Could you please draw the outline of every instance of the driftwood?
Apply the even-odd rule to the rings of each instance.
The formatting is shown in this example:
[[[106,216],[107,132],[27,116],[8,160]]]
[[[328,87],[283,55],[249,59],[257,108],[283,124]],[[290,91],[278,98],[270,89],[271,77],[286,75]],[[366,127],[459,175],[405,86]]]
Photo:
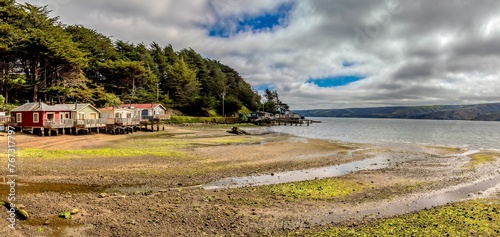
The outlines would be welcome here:
[[[239,127],[233,127],[232,129],[227,131],[229,133],[237,134],[238,135],[242,135],[242,134],[246,135],[250,135],[251,134],[243,130],[238,128]]]

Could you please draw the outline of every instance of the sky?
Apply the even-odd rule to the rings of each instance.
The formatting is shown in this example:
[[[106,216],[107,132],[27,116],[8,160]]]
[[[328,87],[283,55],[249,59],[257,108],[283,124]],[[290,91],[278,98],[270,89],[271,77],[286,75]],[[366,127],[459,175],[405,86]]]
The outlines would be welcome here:
[[[291,109],[327,109],[360,107],[487,103],[500,102],[500,0],[450,0],[444,1],[422,0],[194,0],[30,0],[25,2],[37,5],[47,5],[64,24],[80,24],[118,40],[149,45],[153,41],[163,45],[172,44],[175,50],[191,48],[208,58],[217,60],[237,70],[243,78],[262,94],[266,88],[277,91],[281,100],[290,105]]]

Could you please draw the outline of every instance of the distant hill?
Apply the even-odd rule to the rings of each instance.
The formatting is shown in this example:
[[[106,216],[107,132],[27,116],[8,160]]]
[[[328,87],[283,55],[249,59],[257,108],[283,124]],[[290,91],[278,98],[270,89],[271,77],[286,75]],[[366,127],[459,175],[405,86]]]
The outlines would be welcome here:
[[[366,108],[331,109],[303,110],[296,110],[293,111],[306,117],[341,117],[364,118],[393,118],[416,119],[456,120],[470,120],[493,121],[500,121],[500,103],[492,103],[490,104],[456,105],[439,105],[425,106],[403,107],[388,107]]]

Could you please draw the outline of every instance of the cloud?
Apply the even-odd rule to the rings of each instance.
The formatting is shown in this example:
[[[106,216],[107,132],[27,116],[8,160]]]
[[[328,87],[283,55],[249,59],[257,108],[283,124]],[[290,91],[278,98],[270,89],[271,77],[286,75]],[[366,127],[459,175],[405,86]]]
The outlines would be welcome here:
[[[457,104],[466,103],[500,102],[500,70],[498,66],[500,61],[500,1],[489,0],[412,1],[408,0],[336,1],[294,0],[263,1],[227,0],[154,1],[118,0],[97,1],[57,0],[31,0],[27,2],[39,5],[49,4],[55,15],[59,15],[65,24],[82,24],[117,39],[138,43],[143,42],[148,44],[154,41],[163,45],[172,44],[176,50],[191,47],[206,57],[216,59],[238,70],[243,77],[256,88],[261,89],[270,86],[278,91],[281,99],[289,104],[293,109],[363,107],[389,105]],[[311,82],[319,78],[341,79],[347,75],[363,75],[362,79],[343,86],[331,87],[321,87]],[[222,38],[210,31],[215,28],[226,34]],[[271,24],[265,23],[267,15],[273,19]]]

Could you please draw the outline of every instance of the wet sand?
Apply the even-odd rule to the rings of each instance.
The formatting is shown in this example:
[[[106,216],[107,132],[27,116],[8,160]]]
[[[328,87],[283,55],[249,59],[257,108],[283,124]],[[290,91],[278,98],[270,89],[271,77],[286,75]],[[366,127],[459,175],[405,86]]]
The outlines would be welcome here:
[[[31,216],[29,221],[18,221],[17,231],[10,231],[7,220],[0,228],[0,235],[19,236],[169,236],[232,235],[241,236],[282,235],[300,228],[314,228],[342,223],[388,217],[465,199],[498,195],[499,167],[498,160],[469,168],[470,155],[479,151],[470,151],[420,146],[408,144],[390,147],[319,140],[256,132],[252,135],[237,136],[226,132],[227,128],[193,127],[168,127],[166,132],[117,136],[104,134],[84,136],[39,137],[28,135],[16,135],[18,150],[39,149],[45,151],[98,149],[126,144],[131,147],[135,141],[151,139],[151,144],[168,142],[171,150],[178,152],[169,157],[146,156],[142,155],[127,157],[77,157],[69,159],[18,158],[18,203],[22,203]],[[328,200],[291,200],[281,196],[263,195],[258,186],[287,181],[311,180],[328,177],[371,185],[371,189],[347,197]],[[70,221],[56,217],[61,212],[75,208],[80,210]],[[0,195],[6,197],[9,188],[5,184],[0,187]],[[417,184],[418,188],[408,190],[402,187],[407,184]],[[2,159],[1,167],[6,167],[6,160]],[[6,221],[6,210],[0,217]],[[6,142],[6,136],[0,138],[2,143]]]

